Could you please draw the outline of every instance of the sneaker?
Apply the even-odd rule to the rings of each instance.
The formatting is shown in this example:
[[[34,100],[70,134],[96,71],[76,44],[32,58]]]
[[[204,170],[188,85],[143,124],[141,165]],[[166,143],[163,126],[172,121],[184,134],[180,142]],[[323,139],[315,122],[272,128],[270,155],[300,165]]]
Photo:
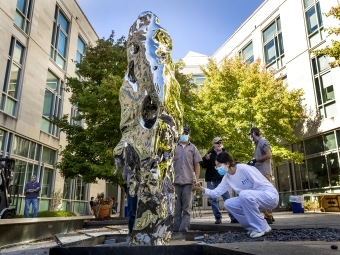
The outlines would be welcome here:
[[[275,222],[274,218],[270,219],[269,218],[265,218],[265,220],[266,220],[268,224],[273,224],[274,220]]]
[[[217,219],[216,218],[215,224],[221,224],[222,222],[221,218]]]
[[[250,236],[251,238],[255,238],[263,236],[264,234],[269,232],[271,231],[271,227],[269,225],[265,230],[261,232],[251,231]]]
[[[231,223],[240,223],[236,220],[238,219],[234,219],[229,222]]]

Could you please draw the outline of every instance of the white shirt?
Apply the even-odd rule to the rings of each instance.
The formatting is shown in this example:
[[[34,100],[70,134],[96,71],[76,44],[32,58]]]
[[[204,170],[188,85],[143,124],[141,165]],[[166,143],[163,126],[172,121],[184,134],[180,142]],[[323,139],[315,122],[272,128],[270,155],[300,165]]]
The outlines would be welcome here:
[[[272,194],[272,198],[278,197],[278,193],[275,187],[263,176],[261,172],[256,169],[255,167],[244,164],[236,164],[236,171],[234,175],[226,174],[223,178],[220,184],[213,190],[205,188],[204,195],[208,196],[212,198],[217,198],[223,194],[231,188],[238,194],[243,190],[251,190],[266,191]]]

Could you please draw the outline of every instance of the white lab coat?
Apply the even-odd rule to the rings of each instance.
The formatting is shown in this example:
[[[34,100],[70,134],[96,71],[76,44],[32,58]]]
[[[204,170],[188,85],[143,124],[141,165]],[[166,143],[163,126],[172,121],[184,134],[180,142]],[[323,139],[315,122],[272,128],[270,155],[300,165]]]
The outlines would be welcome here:
[[[265,230],[268,226],[267,222],[260,213],[261,210],[269,210],[274,209],[277,205],[279,200],[279,196],[276,189],[255,167],[244,164],[236,164],[236,171],[234,175],[226,174],[221,181],[220,185],[213,190],[205,189],[204,195],[214,198],[221,196],[227,190],[231,188],[238,194],[238,197],[231,198],[225,201],[224,206],[239,222],[246,230],[261,232]]]

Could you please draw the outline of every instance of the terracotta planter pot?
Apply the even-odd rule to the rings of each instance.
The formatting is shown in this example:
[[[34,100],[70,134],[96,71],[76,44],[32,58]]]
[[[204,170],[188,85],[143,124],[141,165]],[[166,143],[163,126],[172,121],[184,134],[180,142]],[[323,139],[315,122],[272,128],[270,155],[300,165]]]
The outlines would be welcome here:
[[[99,213],[97,218],[97,206],[93,206],[92,209],[96,218],[101,219],[102,219],[110,215],[111,209],[112,206],[110,205],[103,205],[99,206]]]

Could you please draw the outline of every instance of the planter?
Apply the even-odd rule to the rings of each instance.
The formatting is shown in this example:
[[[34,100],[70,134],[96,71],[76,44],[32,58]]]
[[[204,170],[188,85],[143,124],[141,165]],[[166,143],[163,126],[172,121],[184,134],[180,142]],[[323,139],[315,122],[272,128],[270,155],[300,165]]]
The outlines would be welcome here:
[[[110,205],[100,205],[98,206],[93,206],[92,209],[96,218],[98,219],[102,219],[106,217],[110,216],[110,214],[112,206]],[[97,215],[97,209],[99,209],[99,213]]]

